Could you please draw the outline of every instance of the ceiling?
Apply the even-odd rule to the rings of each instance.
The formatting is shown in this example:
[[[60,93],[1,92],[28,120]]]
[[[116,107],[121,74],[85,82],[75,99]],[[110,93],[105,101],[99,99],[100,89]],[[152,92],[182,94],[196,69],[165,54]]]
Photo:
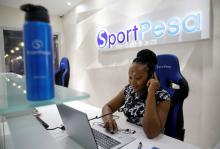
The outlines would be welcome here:
[[[49,13],[53,15],[57,15],[61,16],[65,14],[69,11],[75,6],[84,0],[0,0],[0,5],[11,7],[18,8],[23,4],[29,3],[34,4],[41,5],[45,7],[49,10]],[[70,4],[72,5],[67,5],[68,2],[72,3]]]

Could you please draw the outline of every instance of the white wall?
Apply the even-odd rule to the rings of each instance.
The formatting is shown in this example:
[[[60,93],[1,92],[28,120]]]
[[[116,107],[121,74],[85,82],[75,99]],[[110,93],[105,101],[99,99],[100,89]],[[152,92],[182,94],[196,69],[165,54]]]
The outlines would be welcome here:
[[[180,43],[146,47],[125,49],[117,51],[107,52],[99,52],[96,43],[96,31],[98,26],[105,26],[131,20],[137,15],[152,12],[158,8],[179,3],[179,1],[172,0],[159,0],[149,1],[140,0],[139,2],[130,0],[97,0],[95,1],[87,1],[82,3],[68,14],[64,16],[63,23],[66,46],[66,51],[65,55],[69,57],[71,68],[71,74],[70,87],[90,93],[91,97],[87,102],[101,107],[121,90],[127,83],[127,72],[129,67],[129,63],[140,49],[147,48],[151,49],[158,54],[165,53],[171,53],[178,56],[183,74],[189,82],[190,92],[188,97],[185,102],[184,106],[185,126],[186,130],[185,141],[199,146],[203,148],[213,147],[216,143],[220,141],[220,121],[219,112],[220,102],[219,98],[220,82],[218,75],[220,72],[220,30],[218,26],[220,25],[220,0],[212,0],[211,9],[211,13],[212,19],[211,23],[212,33],[211,39],[191,42]]]
[[[3,6],[0,5],[0,29],[5,28],[13,29],[17,29],[22,30],[22,29],[24,22],[24,12],[16,8],[14,8]],[[50,22],[52,27],[53,33],[59,34],[60,38],[60,42],[59,57],[62,57],[63,55],[63,51],[65,48],[64,41],[62,24],[62,20],[59,16],[55,16],[51,15],[50,18]],[[3,37],[1,38],[0,36],[0,54],[1,54],[0,60],[1,64],[4,64],[4,61],[5,60],[1,59],[5,57],[1,55],[5,55],[4,54],[3,49],[3,44],[1,40]],[[0,65],[0,72],[2,72],[4,66]],[[0,34],[1,37],[2,34]]]

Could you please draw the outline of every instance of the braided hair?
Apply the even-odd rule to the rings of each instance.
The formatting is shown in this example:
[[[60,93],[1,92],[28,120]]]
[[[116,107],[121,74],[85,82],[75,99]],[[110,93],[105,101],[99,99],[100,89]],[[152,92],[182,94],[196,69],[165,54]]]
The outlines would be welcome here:
[[[155,67],[157,63],[157,59],[156,54],[152,51],[148,49],[144,49],[140,51],[137,54],[136,58],[134,58],[133,63],[142,64],[147,66],[148,68],[148,70],[147,70],[150,78],[153,74],[155,70]]]

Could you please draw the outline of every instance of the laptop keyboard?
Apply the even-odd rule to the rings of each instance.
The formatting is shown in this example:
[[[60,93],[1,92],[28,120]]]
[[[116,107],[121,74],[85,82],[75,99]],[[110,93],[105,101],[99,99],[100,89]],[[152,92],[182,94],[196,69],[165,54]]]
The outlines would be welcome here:
[[[105,149],[110,149],[118,145],[119,143],[120,145],[120,142],[100,132],[94,129],[92,129],[93,131],[94,136],[96,141],[98,145]]]

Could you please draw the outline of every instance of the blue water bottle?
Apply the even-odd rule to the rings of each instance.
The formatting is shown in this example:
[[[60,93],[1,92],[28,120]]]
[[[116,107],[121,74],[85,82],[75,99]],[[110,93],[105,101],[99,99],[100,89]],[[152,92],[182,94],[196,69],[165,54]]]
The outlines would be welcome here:
[[[53,56],[52,31],[51,27],[49,23],[49,18],[48,11],[44,7],[30,4],[26,4],[21,6],[21,10],[26,11],[25,18],[25,22],[23,27],[24,43],[25,68],[27,97],[29,101],[39,101],[51,99],[54,97],[54,87],[53,64]]]

